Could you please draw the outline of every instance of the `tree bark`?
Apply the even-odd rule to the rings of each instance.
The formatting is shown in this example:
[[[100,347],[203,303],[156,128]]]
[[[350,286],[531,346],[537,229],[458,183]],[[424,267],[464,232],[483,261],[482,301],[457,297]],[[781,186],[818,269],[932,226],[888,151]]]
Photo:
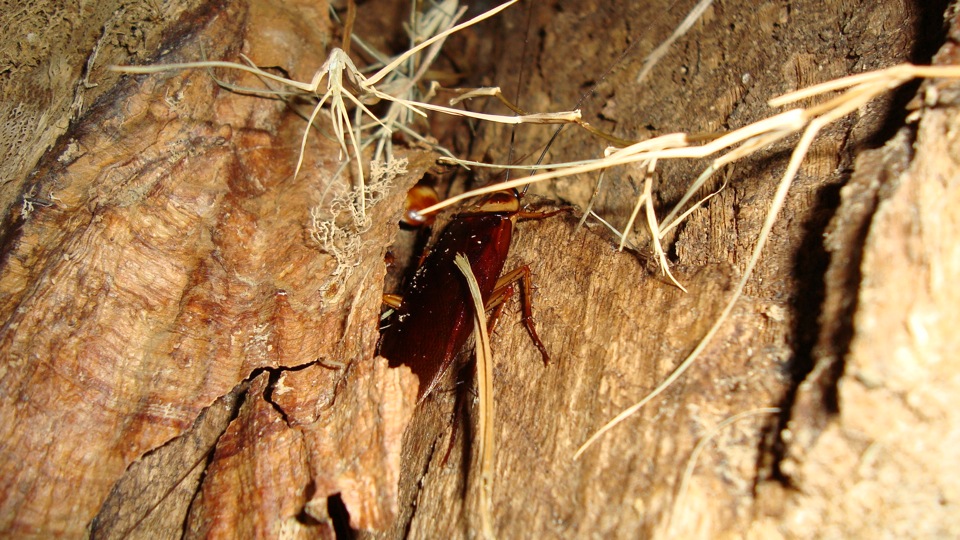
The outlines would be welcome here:
[[[7,149],[31,121],[39,127],[3,160],[0,328],[0,530],[16,536],[334,536],[347,526],[376,537],[473,537],[480,528],[473,489],[477,454],[473,394],[450,382],[416,407],[416,378],[405,368],[391,369],[375,353],[386,250],[395,241],[404,192],[432,166],[434,155],[412,147],[402,153],[408,164],[369,210],[370,223],[352,230],[360,245],[347,256],[311,237],[311,212],[351,187],[351,170],[340,171],[339,146],[314,129],[308,140],[303,168],[294,176],[304,122],[283,102],[224,90],[203,70],[119,78],[105,65],[249,57],[257,64],[308,82],[338,39],[325,5],[247,2],[114,6],[91,15],[43,49],[4,47],[24,51],[0,82],[6,101],[21,105],[5,113]],[[609,230],[595,222],[577,231],[572,215],[520,223],[507,268],[530,263],[536,282],[534,318],[554,362],[544,367],[510,303],[493,338],[496,395],[495,526],[498,537],[761,537],[955,536],[960,532],[956,445],[957,344],[958,179],[956,82],[932,81],[878,99],[822,133],[805,163],[745,295],[701,357],[673,387],[607,434],[575,461],[574,451],[603,424],[658,385],[694,347],[723,308],[748,258],[795,140],[788,140],[731,168],[703,193],[727,187],[693,214],[669,241],[673,273],[690,293],[681,292],[664,278],[644,247],[618,254]],[[499,84],[529,112],[581,108],[588,123],[621,137],[636,139],[676,132],[728,131],[770,115],[767,98],[832,78],[911,61],[957,64],[958,19],[951,14],[946,45],[939,34],[944,6],[926,3],[794,0],[750,5],[715,3],[640,85],[634,81],[646,54],[672,31],[691,5],[543,1],[515,7],[447,44],[448,64],[477,74],[475,84]],[[434,121],[434,134],[469,157],[508,162],[511,136],[507,127],[481,124],[469,145]],[[626,222],[640,185],[636,171],[610,171],[595,209],[617,227]],[[384,49],[394,40],[397,5],[385,0],[362,4],[355,31]],[[654,196],[661,212],[677,199],[706,163],[662,164]],[[606,143],[569,127],[547,153],[549,162],[597,157]],[[573,178],[534,188],[539,197],[584,208],[595,178]],[[705,448],[684,491],[679,485],[697,443],[726,417],[770,406],[782,409],[729,425]],[[546,127],[520,126],[512,156],[536,155],[551,135]],[[258,87],[257,79],[216,69],[218,79]]]

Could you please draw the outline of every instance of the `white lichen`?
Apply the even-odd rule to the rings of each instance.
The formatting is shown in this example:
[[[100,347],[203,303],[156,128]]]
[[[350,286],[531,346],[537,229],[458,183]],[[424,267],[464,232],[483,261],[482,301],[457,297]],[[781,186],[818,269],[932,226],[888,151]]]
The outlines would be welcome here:
[[[394,183],[395,178],[407,172],[408,162],[406,158],[389,161],[373,161],[370,167],[370,179],[363,187],[337,194],[328,203],[320,202],[311,209],[311,220],[308,228],[310,236],[318,245],[319,249],[333,257],[335,267],[324,284],[322,292],[326,301],[335,302],[341,297],[347,280],[362,260],[363,249],[366,244],[362,238],[372,225],[370,214],[366,211],[375,206],[387,195]],[[355,190],[362,189],[362,195]]]

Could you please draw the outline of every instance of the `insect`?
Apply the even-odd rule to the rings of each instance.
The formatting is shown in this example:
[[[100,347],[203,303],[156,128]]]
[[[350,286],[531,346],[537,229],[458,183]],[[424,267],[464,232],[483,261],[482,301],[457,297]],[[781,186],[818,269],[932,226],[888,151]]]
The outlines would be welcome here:
[[[398,309],[381,335],[380,354],[389,360],[391,367],[407,364],[420,380],[418,401],[425,399],[437,386],[442,374],[446,372],[472,332],[472,314],[466,282],[454,263],[455,254],[462,253],[469,259],[487,309],[499,305],[512,294],[512,283],[520,279],[523,286],[523,321],[545,363],[549,363],[549,356],[533,325],[529,266],[522,266],[500,277],[510,246],[514,226],[517,220],[548,217],[558,212],[527,212],[521,208],[519,191],[511,190],[496,192],[478,200],[456,215],[443,231],[435,245],[413,276],[407,293],[399,303],[394,296],[391,302]]]
[[[522,289],[523,323],[546,364],[551,360],[533,324],[530,268],[523,265],[501,276],[509,250],[515,224],[519,219],[540,219],[565,211],[531,212],[524,210],[520,202],[523,193],[513,189],[492,193],[472,203],[457,214],[441,233],[436,243],[412,277],[407,293],[402,300],[395,296],[384,297],[397,311],[381,334],[379,353],[389,360],[391,368],[406,364],[419,377],[418,403],[422,401],[435,390],[443,374],[447,371],[473,331],[473,310],[467,283],[453,260],[459,254],[465,255],[470,264],[486,309],[498,308],[489,322],[494,325],[505,302],[514,292],[513,286],[519,279]],[[415,187],[408,195],[407,208],[402,221],[410,225],[427,224],[433,220],[432,214],[423,216],[417,212],[435,202],[436,194]],[[519,115],[526,116],[526,112],[507,104]]]

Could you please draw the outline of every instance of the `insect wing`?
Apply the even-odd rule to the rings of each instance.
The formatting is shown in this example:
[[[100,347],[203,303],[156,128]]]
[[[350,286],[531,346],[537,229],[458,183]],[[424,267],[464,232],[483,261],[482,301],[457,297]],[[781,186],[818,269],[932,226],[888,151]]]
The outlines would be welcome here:
[[[454,258],[457,253],[463,253],[469,260],[485,301],[489,298],[502,271],[509,247],[512,233],[511,214],[495,212],[458,216],[447,226],[429,255],[415,274],[401,306],[383,333],[380,346],[380,354],[389,360],[391,366],[408,365],[420,380],[419,400],[423,399],[435,388],[441,375],[445,372],[472,332],[472,314],[467,286],[462,274],[455,266]]]

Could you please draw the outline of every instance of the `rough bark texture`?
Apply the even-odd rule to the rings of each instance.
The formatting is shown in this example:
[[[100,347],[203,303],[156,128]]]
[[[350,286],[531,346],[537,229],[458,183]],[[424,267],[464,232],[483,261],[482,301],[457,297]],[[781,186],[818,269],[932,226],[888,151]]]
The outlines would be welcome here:
[[[133,529],[148,537],[153,517],[169,511],[170,523],[190,535],[224,534],[241,536],[333,532],[327,513],[327,498],[339,494],[355,528],[384,528],[395,520],[400,441],[416,395],[410,374],[374,359],[385,253],[405,190],[434,159],[425,153],[410,153],[410,175],[396,178],[373,221],[355,231],[362,239],[339,275],[337,261],[310,237],[311,208],[342,189],[333,177],[339,148],[322,137],[312,137],[300,176],[293,178],[303,123],[281,102],[222,91],[207,73],[197,70],[125,79],[61,139],[19,190],[25,206],[11,206],[4,222],[2,293],[3,330],[2,427],[2,528],[15,535],[82,534],[100,511],[92,531],[99,536],[123,536]],[[175,52],[153,61],[168,62],[202,57],[233,58],[248,48],[263,65],[289,65],[288,72],[304,80],[324,59],[327,20],[324,6],[277,7],[252,3],[209,5],[183,19],[164,47]],[[139,491],[117,492],[138,482],[116,483],[132,463],[165,444],[180,446],[200,412],[250,379],[230,425],[217,421],[222,437],[196,444],[188,459],[151,480],[172,489],[191,481],[188,472],[201,463],[204,479],[176,511],[141,503]],[[156,473],[157,466],[145,465],[128,474]],[[172,490],[152,501],[168,503]],[[256,80],[240,79],[232,82],[255,86]],[[161,460],[162,450],[142,459]]]
[[[960,117],[956,82],[929,81],[919,91],[925,109],[915,129],[904,128],[882,148],[861,154],[851,182],[842,190],[842,203],[826,238],[833,260],[827,276],[827,294],[814,372],[801,384],[789,423],[782,434],[787,445],[781,469],[799,491],[789,495],[774,516],[781,529],[797,537],[836,536],[955,537],[960,531],[958,487],[960,421],[955,404],[960,387],[957,326],[960,316],[955,278],[960,270],[960,227],[960,156],[956,130]],[[951,19],[950,41],[937,54],[933,62],[944,65],[960,63],[960,19]],[[836,334],[848,334],[847,349],[838,351]]]
[[[72,32],[44,32],[64,17],[38,5],[34,17],[4,16],[8,35],[1,85],[5,106],[2,265],[0,269],[0,527],[8,535],[331,537],[347,524],[382,538],[473,537],[477,532],[475,416],[469,391],[440,391],[414,410],[415,378],[375,357],[379,296],[404,190],[432,163],[428,154],[410,150],[408,169],[373,207],[347,271],[309,235],[311,209],[341,191],[349,173],[336,180],[339,148],[321,135],[310,137],[304,169],[293,179],[303,121],[282,103],[225,91],[201,70],[118,79],[104,65],[250,56],[260,66],[275,66],[298,80],[309,80],[336,39],[324,5],[288,3],[281,7],[250,3],[119,4],[88,13]],[[597,223],[575,233],[571,216],[521,223],[507,268],[529,262],[536,278],[535,320],[554,362],[546,368],[509,306],[494,337],[496,408],[495,526],[499,537],[755,537],[958,536],[960,420],[952,406],[957,390],[959,178],[957,84],[937,80],[920,88],[915,124],[903,121],[914,88],[878,100],[824,132],[805,163],[745,297],[701,358],[677,384],[574,461],[572,455],[591,433],[662,381],[696,343],[719,313],[749,256],[792,141],[739,164],[720,179],[729,183],[670,239],[675,274],[691,293],[670,286],[641,252],[615,253],[610,234]],[[769,115],[766,98],[831,78],[923,58],[941,28],[943,6],[926,3],[788,0],[753,4],[717,2],[640,85],[633,81],[645,55],[673,29],[693,2],[538,2],[516,7],[449,44],[451,63],[512,94],[521,70],[520,106],[533,112],[581,107],[588,122],[622,137],[733,129]],[[355,31],[387,50],[403,8],[385,0],[362,3]],[[613,171],[597,211],[615,224],[625,223],[636,194],[632,171]],[[680,480],[695,445],[708,430],[730,415],[771,405],[785,410],[728,426],[701,456],[688,490],[679,493]],[[473,157],[507,161],[509,128],[481,124],[478,140],[447,137],[448,144]],[[604,143],[569,127],[549,152],[554,162],[596,157]],[[656,190],[663,208],[676,200],[703,164],[666,164]],[[594,179],[580,177],[538,188],[547,197],[583,206]],[[521,128],[514,156],[536,152],[550,135],[545,128]],[[958,64],[956,15],[948,16],[949,36],[935,61]],[[218,70],[219,78],[254,87],[257,80]],[[453,416],[461,418],[448,458]]]

